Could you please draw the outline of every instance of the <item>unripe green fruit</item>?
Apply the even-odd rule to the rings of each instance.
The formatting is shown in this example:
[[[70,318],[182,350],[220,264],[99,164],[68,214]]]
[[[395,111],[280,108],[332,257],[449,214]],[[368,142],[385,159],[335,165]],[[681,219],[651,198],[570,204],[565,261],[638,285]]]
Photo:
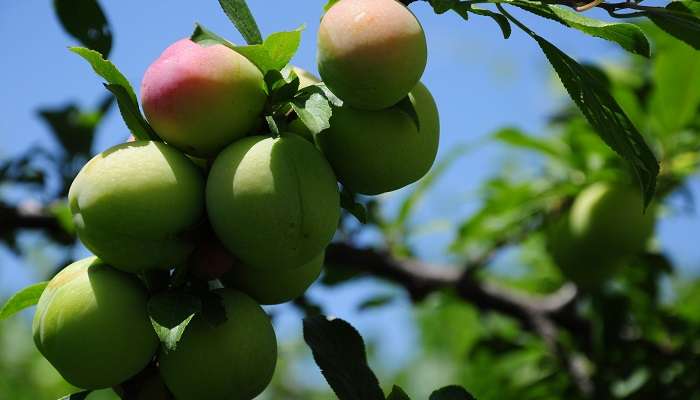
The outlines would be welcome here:
[[[437,107],[432,97],[423,84],[418,83],[408,96],[418,115],[420,130],[414,120],[402,109],[395,107],[376,111],[360,110],[344,105],[339,108],[334,108],[329,128],[315,136],[316,142],[332,166],[340,182],[354,193],[373,195],[398,189],[418,180],[428,172],[436,157],[439,139],[439,120]]]
[[[277,270],[272,273],[270,271],[251,268],[244,265],[237,265],[220,279],[226,286],[239,290],[249,295],[260,303],[268,305],[284,303],[299,297],[317,280],[323,267],[324,253],[322,253],[309,262],[297,268]]]
[[[585,189],[578,195],[569,212],[551,230],[548,240],[548,248],[555,262],[567,277],[584,287],[595,287],[613,274],[629,257],[642,250],[654,231],[654,214],[651,209],[643,213],[643,201],[641,195],[631,187],[606,183],[596,183]]]
[[[234,143],[222,151],[214,162],[208,178],[206,190],[207,211],[212,227],[226,247],[245,264],[252,268],[279,270],[298,267],[308,262],[322,251],[333,237],[340,215],[339,196],[334,175],[331,168],[318,150],[313,145],[293,134],[286,133],[275,139],[261,136],[248,137]]]
[[[399,102],[418,82],[425,68],[427,60],[427,49],[426,40],[422,27],[414,15],[403,5],[395,0],[341,0],[330,8],[321,21],[318,37],[318,66],[321,77],[330,90],[347,104],[360,109],[377,110],[391,106]]]
[[[84,389],[106,388],[119,384],[137,373],[149,363],[158,346],[158,340],[147,314],[147,291],[135,276],[117,270],[92,257],[74,263],[64,269],[51,280],[40,298],[33,323],[33,337],[38,349],[69,383]]]
[[[187,153],[201,157],[211,157],[231,142],[251,132],[261,116],[266,98],[262,74],[255,65],[242,55],[220,44],[204,46],[187,39],[182,39],[167,48],[145,73],[141,88],[141,96],[144,111],[148,120],[155,130],[165,141]]]
[[[226,312],[227,320],[219,325],[213,325],[199,314],[188,325],[176,349],[167,353],[161,352],[159,359],[161,374],[167,386],[178,400],[251,400],[264,390],[271,380],[276,365],[277,351],[276,337],[269,318],[258,304],[247,295],[230,289],[220,289],[212,292],[219,295]]]
[[[128,272],[135,272],[157,268],[168,268],[185,260],[192,249],[192,244],[183,237],[185,232],[198,222],[202,216],[204,208],[204,179],[199,169],[181,152],[165,144],[157,142],[137,141],[115,146],[97,155],[86,164],[72,183],[69,193],[69,203],[78,236],[86,247],[107,263]]]

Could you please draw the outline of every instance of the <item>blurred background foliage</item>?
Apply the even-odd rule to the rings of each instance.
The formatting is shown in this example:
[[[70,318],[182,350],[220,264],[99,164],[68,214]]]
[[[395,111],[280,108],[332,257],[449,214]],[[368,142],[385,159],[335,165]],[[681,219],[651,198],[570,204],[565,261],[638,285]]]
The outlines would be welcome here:
[[[396,363],[369,340],[370,361],[387,391],[394,382],[410,393],[427,393],[439,386],[454,383],[465,385],[479,400],[514,399],[572,399],[581,397],[571,369],[579,371],[596,389],[597,398],[700,400],[700,277],[680,274],[667,255],[653,245],[593,295],[581,294],[569,313],[583,317],[592,331],[560,330],[557,335],[566,368],[542,336],[526,329],[509,315],[486,311],[447,289],[415,297],[410,319],[418,346]],[[600,140],[572,103],[563,102],[557,112],[549,116],[548,131],[535,134],[510,125],[496,131],[486,140],[508,150],[500,171],[482,182],[479,189],[480,206],[463,221],[457,221],[458,228],[449,248],[449,258],[463,265],[474,265],[479,280],[530,293],[548,294],[566,283],[545,250],[545,235],[551,218],[566,209],[580,189],[595,181],[630,179],[626,165]],[[39,108],[37,114],[61,146],[56,150],[37,145],[24,153],[0,160],[0,242],[46,279],[76,257],[76,244],[64,198],[73,177],[92,152],[97,128],[114,104],[109,95],[88,108],[75,103],[56,108]],[[656,202],[660,207],[660,219],[696,211],[687,183],[698,171],[700,160],[700,53],[648,24],[643,27],[655,46],[651,60],[633,56],[605,65],[586,66],[608,87],[656,153],[661,165]],[[368,231],[374,232],[373,248],[384,248],[400,260],[416,255],[415,237],[439,228],[439,222],[416,224],[413,217],[426,195],[456,160],[480,149],[482,142],[445,151],[433,171],[388,209],[381,199],[360,199],[370,212],[369,225],[360,227],[349,215],[345,218],[337,240],[351,242]],[[37,352],[29,339],[31,312],[24,312],[0,324],[0,399],[54,399],[74,391]],[[274,381],[262,399],[334,399],[318,372],[298,332],[282,334],[281,355]],[[380,313],[387,304],[409,301],[401,287],[331,264],[319,285],[332,294],[350,280],[363,279],[373,292],[359,306],[361,312]],[[96,24],[93,35],[81,38],[108,53],[113,38],[103,14],[87,8]],[[294,307],[269,309],[274,319],[299,318],[300,313],[325,305],[301,298]],[[91,394],[90,399],[115,399],[108,390]],[[55,1],[61,21],[72,16],[60,13],[62,1]],[[395,326],[381,326],[394,334]]]

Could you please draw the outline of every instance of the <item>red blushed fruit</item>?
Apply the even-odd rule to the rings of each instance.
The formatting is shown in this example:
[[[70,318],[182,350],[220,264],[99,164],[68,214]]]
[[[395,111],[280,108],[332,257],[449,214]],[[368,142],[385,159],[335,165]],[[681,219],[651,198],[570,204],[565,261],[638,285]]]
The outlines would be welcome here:
[[[262,74],[255,65],[242,55],[222,45],[204,46],[183,38],[166,49],[161,55],[146,71],[141,86],[141,96],[144,111],[149,122],[157,133],[168,143],[191,155],[202,157],[213,157],[222,148],[253,130],[261,116],[266,98]]]

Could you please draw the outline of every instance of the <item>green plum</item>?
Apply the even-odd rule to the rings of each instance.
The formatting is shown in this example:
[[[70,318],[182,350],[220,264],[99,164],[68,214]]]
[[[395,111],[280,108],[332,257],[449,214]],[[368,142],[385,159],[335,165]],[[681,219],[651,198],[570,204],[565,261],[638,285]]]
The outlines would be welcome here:
[[[269,318],[260,306],[247,295],[230,289],[219,289],[212,292],[220,298],[228,319],[219,325],[215,325],[206,320],[201,314],[196,315],[187,327],[176,349],[169,352],[161,351],[159,358],[161,374],[167,386],[178,400],[251,400],[265,389],[273,376],[277,355],[277,346],[275,334]]]
[[[625,185],[599,182],[588,187],[578,194],[569,212],[557,221],[549,233],[548,242],[548,249],[553,259],[567,277],[584,287],[595,287],[611,276],[633,255],[642,250],[653,233],[655,217],[652,210],[643,211],[643,200],[638,191]]]
[[[69,193],[69,203],[78,236],[86,247],[110,265],[128,272],[138,272],[149,269],[166,269],[184,261],[192,250],[192,245],[186,236],[188,231],[202,219],[204,208],[204,178],[201,172],[187,157],[177,150],[160,142],[137,141],[117,145],[97,155],[84,166],[71,185]]]
[[[251,132],[260,120],[266,99],[262,74],[257,67],[244,56],[220,44],[205,46],[183,38],[167,48],[147,70],[142,81],[141,96],[144,111],[148,120],[155,130],[165,141],[189,154],[200,157],[213,157],[225,146]]]
[[[427,60],[427,46],[424,31],[415,16],[402,4],[395,0],[341,0],[330,8],[321,20],[318,36],[318,68],[324,82],[332,92],[350,106],[361,109],[376,110],[389,107],[397,103],[409,93],[419,80],[425,68]]]
[[[323,265],[324,253],[322,253],[309,262],[297,268],[273,271],[250,268],[244,265],[238,265],[233,268],[220,279],[227,286],[241,291],[249,295],[261,304],[271,305],[283,303],[294,299],[302,295],[320,275]]]
[[[329,128],[315,136],[316,143],[329,161],[340,182],[352,192],[373,195],[398,189],[418,180],[428,172],[436,157],[439,140],[439,120],[437,107],[430,93],[422,83],[418,83],[408,96],[415,109],[419,123],[419,128],[409,114],[399,107],[393,107],[379,111],[359,110],[346,105],[334,108]]]
[[[33,337],[38,349],[70,384],[86,389],[106,388],[119,384],[137,373],[149,363],[157,349],[158,340],[147,314],[148,295],[145,288],[135,276],[114,269],[95,257],[91,257],[76,262],[62,270],[51,280],[40,298],[33,322]]]
[[[248,137],[234,143],[222,151],[214,161],[207,181],[206,192],[206,206],[211,225],[222,243],[248,267],[272,270],[298,267],[310,261],[322,251],[331,240],[337,227],[340,215],[339,196],[336,180],[331,168],[321,154],[313,145],[294,134],[283,133],[279,138],[258,136]]]

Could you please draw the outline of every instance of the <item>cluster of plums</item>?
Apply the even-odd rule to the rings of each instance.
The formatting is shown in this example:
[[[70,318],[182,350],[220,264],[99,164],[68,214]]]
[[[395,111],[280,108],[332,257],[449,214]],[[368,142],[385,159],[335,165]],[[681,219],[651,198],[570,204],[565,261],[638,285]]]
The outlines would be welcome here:
[[[654,230],[655,214],[652,208],[643,213],[643,200],[638,190],[623,183],[598,182],[587,187],[577,195],[570,209],[553,223],[548,235],[548,249],[553,259],[564,275],[584,289],[595,289],[635,255],[644,249]]]
[[[141,88],[142,106],[148,121],[163,141],[131,141],[103,151],[85,165],[72,183],[68,200],[79,239],[95,256],[74,263],[55,275],[40,298],[32,329],[38,349],[70,383],[86,390],[117,386],[155,361],[166,386],[177,399],[252,399],[268,386],[276,365],[277,343],[270,320],[259,304],[279,304],[300,296],[321,274],[325,249],[335,233],[341,215],[338,182],[352,192],[371,195],[395,190],[418,180],[430,169],[437,151],[439,128],[437,106],[427,89],[419,81],[427,60],[425,35],[418,21],[405,6],[394,0],[341,0],[328,10],[321,23],[318,41],[318,65],[323,82],[344,104],[333,108],[330,128],[313,136],[299,120],[291,120],[288,131],[275,136],[262,130],[267,97],[263,75],[249,59],[223,45],[203,46],[185,38],[168,47],[146,71]],[[159,341],[149,319],[146,305],[151,295],[143,278],[159,271],[172,275],[188,267],[185,291],[194,282],[204,282],[225,308],[226,322],[215,324],[196,313],[174,351],[158,350]],[[311,75],[296,68],[301,87],[321,83]],[[408,99],[416,115],[396,105]]]

